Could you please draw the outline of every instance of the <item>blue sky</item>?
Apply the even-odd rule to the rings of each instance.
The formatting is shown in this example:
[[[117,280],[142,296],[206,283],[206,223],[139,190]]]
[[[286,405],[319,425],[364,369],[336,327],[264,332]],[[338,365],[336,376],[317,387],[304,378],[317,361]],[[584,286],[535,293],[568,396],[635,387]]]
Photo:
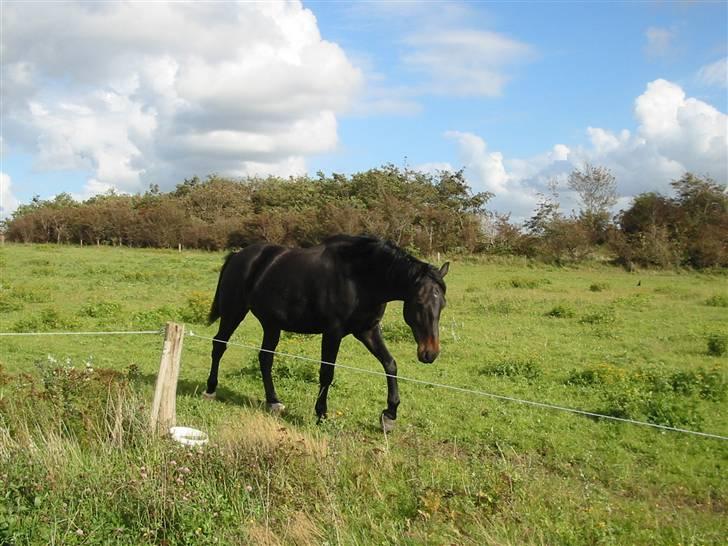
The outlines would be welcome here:
[[[728,8],[725,2],[507,2],[318,2],[297,3],[119,4],[47,3],[39,13],[37,3],[3,2],[2,214],[36,194],[46,198],[65,190],[81,199],[110,188],[129,192],[142,191],[152,182],[168,190],[188,176],[216,173],[234,175],[354,172],[390,163],[428,170],[463,167],[472,189],[493,191],[492,208],[525,218],[550,180],[557,180],[566,210],[577,205],[563,184],[567,173],[588,161],[609,167],[617,177],[622,206],[640,191],[669,191],[669,182],[688,169],[727,182],[727,124]]]

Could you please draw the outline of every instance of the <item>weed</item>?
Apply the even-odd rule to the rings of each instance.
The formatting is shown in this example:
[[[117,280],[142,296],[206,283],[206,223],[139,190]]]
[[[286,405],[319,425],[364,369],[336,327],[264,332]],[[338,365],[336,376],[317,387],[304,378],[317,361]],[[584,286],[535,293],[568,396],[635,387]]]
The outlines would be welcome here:
[[[202,324],[207,324],[208,316],[210,309],[210,296],[208,292],[194,291],[187,298],[186,305],[179,310],[179,315],[182,320],[189,323]]]
[[[50,299],[50,294],[49,290],[41,288],[22,286],[17,286],[12,289],[12,296],[16,299],[28,303],[47,303]]]
[[[508,315],[512,313],[516,312],[520,310],[522,306],[520,302],[509,299],[501,299],[489,304],[485,307],[486,311],[498,315]]]
[[[646,391],[633,384],[629,384],[616,388],[612,388],[604,392],[605,407],[599,409],[599,413],[627,419],[644,419],[652,423],[668,426],[687,426],[699,430],[703,421],[694,401],[675,399],[663,393]]]
[[[592,292],[601,292],[606,290],[609,289],[609,284],[605,282],[601,282],[597,283],[593,283],[589,286],[589,290]]]
[[[530,380],[536,379],[541,376],[542,372],[540,365],[533,359],[529,358],[523,359],[508,359],[489,364],[478,369],[479,375],[489,375],[511,377],[523,377]]]
[[[547,278],[536,278],[514,277],[507,280],[497,282],[498,288],[519,288],[532,289],[551,284],[551,280]]]
[[[308,383],[318,383],[318,366],[310,362],[301,362],[291,363],[281,359],[276,363],[275,370],[275,374],[277,378],[286,379]]]
[[[628,372],[622,368],[617,367],[609,364],[601,364],[581,370],[572,370],[569,374],[565,382],[567,385],[586,386],[594,386],[607,385],[623,381],[628,377]]]
[[[608,388],[616,386],[623,390],[635,389],[639,392],[652,393],[659,393],[686,397],[695,396],[716,402],[723,400],[728,392],[728,383],[717,368],[707,369],[699,368],[695,370],[671,370],[660,368],[640,368],[629,370],[609,364],[600,364],[580,370],[572,370],[565,379],[565,384],[574,386]]]
[[[16,321],[11,329],[16,332],[37,332],[55,330],[72,330],[79,326],[76,320],[63,316],[56,308],[45,308],[38,315]]]
[[[643,311],[649,308],[649,303],[653,298],[648,294],[641,294],[634,294],[618,298],[613,301],[613,305],[635,310],[639,311]]]
[[[161,327],[167,322],[173,320],[177,317],[177,313],[171,308],[165,305],[154,309],[135,313],[132,317],[132,325],[135,327],[152,329]]]
[[[575,316],[575,312],[569,305],[560,304],[555,306],[544,315],[556,318],[571,318]]]
[[[587,314],[578,321],[583,324],[600,325],[612,324],[616,322],[616,315],[614,309],[610,307],[605,307]]]
[[[79,310],[78,315],[93,318],[110,318],[119,314],[121,310],[121,306],[119,303],[100,300],[93,300],[88,302]]]
[[[728,307],[728,295],[724,294],[717,294],[711,296],[705,301],[705,305],[713,307],[719,307],[724,308]]]
[[[2,291],[0,294],[0,313],[7,313],[17,311],[23,309],[23,304],[13,298],[10,294],[6,293],[6,291]]]
[[[152,279],[152,275],[150,272],[142,271],[134,271],[132,272],[123,272],[118,275],[119,280],[123,282],[141,283],[150,282]]]
[[[382,335],[387,342],[397,343],[402,342],[408,342],[413,340],[413,335],[411,330],[407,324],[401,321],[382,321],[381,325]]]
[[[709,335],[707,341],[707,351],[709,355],[714,356],[721,356],[725,355],[728,350],[728,335],[715,333]]]

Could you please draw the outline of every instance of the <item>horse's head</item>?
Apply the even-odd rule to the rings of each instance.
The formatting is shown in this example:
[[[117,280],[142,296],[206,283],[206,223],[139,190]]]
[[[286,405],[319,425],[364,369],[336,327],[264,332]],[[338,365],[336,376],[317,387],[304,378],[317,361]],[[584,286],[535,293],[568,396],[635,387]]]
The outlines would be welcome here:
[[[449,268],[449,263],[445,263],[439,270],[431,266],[427,274],[420,277],[417,283],[413,285],[404,304],[404,319],[411,329],[418,346],[417,350],[418,358],[423,363],[433,363],[440,353],[439,334],[439,320],[442,309],[446,306],[445,295],[445,285],[443,279]]]

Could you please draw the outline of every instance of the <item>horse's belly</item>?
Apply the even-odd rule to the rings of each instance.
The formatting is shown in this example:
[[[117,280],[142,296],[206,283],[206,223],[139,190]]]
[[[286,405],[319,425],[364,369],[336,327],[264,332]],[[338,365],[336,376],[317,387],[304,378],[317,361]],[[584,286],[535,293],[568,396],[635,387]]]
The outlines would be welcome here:
[[[319,334],[332,329],[332,317],[325,317],[310,306],[302,305],[279,306],[267,304],[266,305],[254,306],[251,309],[252,313],[264,326],[268,325],[286,331],[307,334]]]

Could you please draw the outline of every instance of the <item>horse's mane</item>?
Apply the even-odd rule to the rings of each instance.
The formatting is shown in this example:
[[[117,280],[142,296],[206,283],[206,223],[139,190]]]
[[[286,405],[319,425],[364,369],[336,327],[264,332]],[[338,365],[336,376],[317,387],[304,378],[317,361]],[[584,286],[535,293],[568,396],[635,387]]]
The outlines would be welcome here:
[[[391,241],[361,234],[356,236],[341,234],[324,239],[323,244],[339,253],[344,258],[354,261],[365,260],[368,266],[375,266],[378,261],[387,267],[389,275],[404,275],[414,284],[420,282],[423,278],[428,277],[435,281],[445,292],[445,284],[437,268],[418,259]]]

